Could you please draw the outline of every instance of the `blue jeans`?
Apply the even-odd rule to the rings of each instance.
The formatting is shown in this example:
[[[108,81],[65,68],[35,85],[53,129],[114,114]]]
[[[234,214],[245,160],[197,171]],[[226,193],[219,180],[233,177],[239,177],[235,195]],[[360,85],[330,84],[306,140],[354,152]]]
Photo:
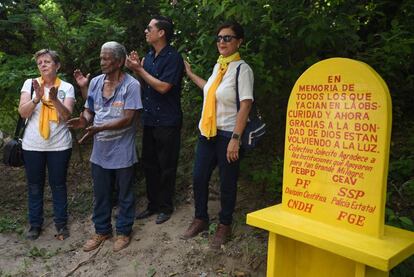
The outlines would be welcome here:
[[[209,193],[208,188],[211,175],[215,167],[218,166],[220,179],[220,192],[221,210],[219,214],[219,220],[221,224],[230,225],[232,222],[232,217],[236,203],[237,183],[239,168],[239,160],[229,163],[226,158],[227,148],[230,138],[226,136],[218,135],[217,136],[208,140],[204,137],[200,136],[198,141],[196,153],[196,158],[194,166],[193,179],[193,185],[195,205],[195,218],[197,218],[208,222],[209,218],[208,213],[208,197]]]
[[[46,167],[48,172],[48,181],[51,189],[53,202],[53,208],[55,227],[60,228],[66,225],[68,220],[67,207],[67,187],[66,182],[68,165],[70,160],[72,149],[68,149],[63,151],[23,151],[23,155],[25,163],[25,167],[28,189],[28,199],[29,221],[30,225],[34,227],[41,227],[43,223],[43,202],[44,188],[46,172]]]
[[[112,233],[111,217],[113,204],[113,193],[115,188],[117,188],[118,198],[118,214],[116,222],[116,231],[118,235],[130,235],[135,218],[135,197],[133,189],[135,169],[135,165],[126,168],[116,169],[106,169],[96,164],[91,163],[91,170],[93,182],[94,194],[94,207],[92,219],[94,223],[96,233],[104,235]]]

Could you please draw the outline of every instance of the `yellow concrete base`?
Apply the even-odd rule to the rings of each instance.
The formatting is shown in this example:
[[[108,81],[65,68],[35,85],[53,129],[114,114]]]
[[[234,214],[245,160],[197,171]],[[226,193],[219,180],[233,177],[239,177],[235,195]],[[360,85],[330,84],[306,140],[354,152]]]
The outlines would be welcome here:
[[[281,204],[247,214],[247,224],[267,230],[269,233],[267,277],[280,276],[317,277],[346,277],[350,276],[361,277],[386,277],[392,268],[414,253],[414,233],[385,225],[385,233],[383,238],[376,238],[341,229],[287,212],[282,209]]]

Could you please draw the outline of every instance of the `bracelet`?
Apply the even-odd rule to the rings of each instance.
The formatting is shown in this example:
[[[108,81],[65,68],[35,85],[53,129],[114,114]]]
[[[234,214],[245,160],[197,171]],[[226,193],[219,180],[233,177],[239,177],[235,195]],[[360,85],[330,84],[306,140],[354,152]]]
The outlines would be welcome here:
[[[37,102],[36,103],[34,99],[36,98],[33,98],[32,101],[35,105],[39,104],[40,100]]]
[[[240,135],[236,133],[232,133],[231,138],[232,139],[240,140]]]

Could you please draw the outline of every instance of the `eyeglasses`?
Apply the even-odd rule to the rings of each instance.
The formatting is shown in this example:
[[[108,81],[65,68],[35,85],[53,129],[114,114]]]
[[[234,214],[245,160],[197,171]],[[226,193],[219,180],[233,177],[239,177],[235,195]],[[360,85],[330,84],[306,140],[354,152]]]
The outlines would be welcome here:
[[[227,43],[228,42],[232,42],[230,41],[234,38],[238,38],[236,36],[230,35],[225,35],[223,36],[220,35],[216,36],[216,42],[218,42],[218,43],[222,41]]]

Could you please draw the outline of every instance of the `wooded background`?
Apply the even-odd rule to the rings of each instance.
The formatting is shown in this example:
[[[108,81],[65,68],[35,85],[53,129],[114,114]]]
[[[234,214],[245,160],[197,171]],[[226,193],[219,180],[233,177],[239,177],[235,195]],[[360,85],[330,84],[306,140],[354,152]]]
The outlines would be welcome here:
[[[253,69],[255,76],[255,97],[268,127],[268,132],[264,142],[258,149],[248,154],[242,165],[243,177],[275,197],[281,193],[285,120],[287,101],[295,81],[309,66],[323,59],[334,57],[346,57],[362,61],[373,67],[382,77],[388,85],[393,103],[393,120],[386,217],[387,223],[414,231],[413,217],[414,199],[414,92],[414,0],[380,0],[376,1],[334,0],[308,1],[290,0],[280,1],[250,0],[157,1],[83,0],[61,1],[57,0],[33,1],[1,0],[0,5],[0,129],[6,135],[12,135],[17,119],[17,106],[21,87],[25,79],[39,75],[32,55],[41,48],[49,48],[59,51],[62,60],[61,77],[75,85],[71,72],[77,68],[94,76],[100,73],[99,58],[100,46],[106,41],[115,40],[124,44],[128,51],[137,50],[142,57],[149,49],[145,41],[144,30],[152,15],[162,14],[171,17],[175,24],[176,35],[173,44],[190,62],[197,73],[207,79],[217,58],[216,44],[214,38],[217,25],[225,20],[237,20],[245,27],[246,39],[240,53]],[[186,79],[183,92],[182,103],[184,112],[183,145],[193,146],[196,139],[202,100],[200,91]],[[77,90],[78,100],[76,113],[80,113],[83,102]],[[192,158],[180,162],[192,163]]]

